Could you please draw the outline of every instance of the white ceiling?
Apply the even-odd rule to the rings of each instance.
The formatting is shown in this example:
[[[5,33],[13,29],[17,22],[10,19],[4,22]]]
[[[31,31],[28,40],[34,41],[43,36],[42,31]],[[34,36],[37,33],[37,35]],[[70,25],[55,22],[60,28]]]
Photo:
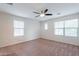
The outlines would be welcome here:
[[[11,14],[23,17],[31,18],[32,19],[41,21],[46,20],[53,18],[54,18],[67,15],[74,13],[75,13],[79,12],[79,4],[77,3],[14,3],[14,5],[10,5],[3,3],[5,4],[0,3],[0,11],[6,12]],[[52,13],[54,15],[50,16],[40,17],[36,17],[35,18],[36,14],[32,12],[36,11],[40,12],[42,10],[46,10],[44,9],[49,9],[48,12],[48,13]],[[60,15],[57,15],[57,13],[60,13]]]

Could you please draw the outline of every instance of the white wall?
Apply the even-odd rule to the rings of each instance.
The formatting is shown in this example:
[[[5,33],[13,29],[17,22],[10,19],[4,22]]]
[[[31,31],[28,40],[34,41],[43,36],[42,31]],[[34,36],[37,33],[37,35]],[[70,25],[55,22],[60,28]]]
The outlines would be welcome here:
[[[79,37],[75,38],[77,37],[68,37],[58,36],[54,35],[54,22],[64,20],[77,19],[75,18],[79,19],[79,14],[75,14],[62,17],[58,18],[52,19],[45,21],[38,23],[40,22],[31,19],[25,18],[20,17],[11,15],[6,13],[0,12],[0,47],[9,46],[7,45],[17,44],[18,43],[27,41],[32,40],[39,38],[45,38],[46,39],[53,40],[66,43],[77,45],[79,46]],[[25,30],[24,28],[25,31],[24,34],[26,34],[22,37],[14,37],[13,34],[13,21],[16,20],[20,20],[24,21],[25,26]],[[48,23],[48,30],[44,30],[44,23]]]
[[[40,23],[37,21],[26,18],[24,18],[16,16],[11,15],[6,13],[0,12],[0,47],[2,47],[14,44],[27,41],[39,38],[39,33]],[[15,20],[20,20],[24,21],[24,27],[25,25],[24,31],[25,29],[24,36],[22,37],[14,37],[13,34],[13,21]]]
[[[79,47],[79,34],[78,37],[72,37],[58,36],[54,35],[54,22],[59,21],[66,20],[79,19],[79,14],[77,13],[78,14],[74,14],[70,15],[57,18],[48,20],[46,21],[40,22],[41,26],[41,38],[52,40],[62,42],[71,44],[76,45],[78,45]],[[44,30],[44,24],[47,23],[48,23],[48,30]]]

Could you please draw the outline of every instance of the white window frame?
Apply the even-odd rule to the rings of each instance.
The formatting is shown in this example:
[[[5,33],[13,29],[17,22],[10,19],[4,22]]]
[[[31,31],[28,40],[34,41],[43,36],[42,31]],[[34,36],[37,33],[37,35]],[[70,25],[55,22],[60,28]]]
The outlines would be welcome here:
[[[18,21],[18,20],[14,20],[14,36],[24,36],[24,21]],[[21,23],[23,24],[23,27],[19,27],[22,26],[22,25],[19,25]],[[16,22],[18,22],[18,25],[15,25]],[[15,31],[18,30],[18,31]],[[19,23],[19,22],[21,22]],[[19,32],[18,32],[19,31]]]
[[[64,24],[64,21],[59,21],[54,23],[55,29],[54,34],[56,35],[60,35],[64,35],[64,27],[63,26],[65,25],[61,26],[62,27],[57,27],[55,26],[57,22],[58,23],[62,22]],[[60,29],[58,30],[62,29],[62,31],[63,29],[62,34],[58,33],[58,34],[56,32],[56,30]]]
[[[63,29],[63,35],[61,36],[65,36],[74,37],[78,37],[79,31],[78,33],[79,27],[79,20],[77,19],[73,19],[70,21],[74,20],[78,20],[78,27],[65,27],[65,23],[65,22],[69,20],[65,20],[63,26],[64,24],[64,27],[62,28],[55,28],[55,30],[58,29]],[[71,35],[73,34],[69,35],[66,35],[65,29],[66,30],[67,29],[76,29],[77,31],[76,30],[76,35]],[[57,34],[53,33],[56,35],[60,35],[62,34]],[[60,20],[59,22],[61,22]]]
[[[45,23],[44,25],[44,29],[47,30],[48,30],[48,23]]]

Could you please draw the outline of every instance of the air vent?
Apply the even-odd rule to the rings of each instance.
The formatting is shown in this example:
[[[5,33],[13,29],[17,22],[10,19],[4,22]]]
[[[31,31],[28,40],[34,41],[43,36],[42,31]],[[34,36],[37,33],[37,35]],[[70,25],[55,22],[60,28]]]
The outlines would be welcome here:
[[[60,15],[60,13],[57,13],[57,15]]]

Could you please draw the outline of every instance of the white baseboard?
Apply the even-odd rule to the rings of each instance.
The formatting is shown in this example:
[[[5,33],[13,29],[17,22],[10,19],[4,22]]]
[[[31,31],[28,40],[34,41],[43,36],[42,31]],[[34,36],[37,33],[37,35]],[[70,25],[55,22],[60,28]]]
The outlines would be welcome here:
[[[10,46],[18,44],[29,41],[38,39],[40,38],[37,38],[28,40],[22,41],[17,42],[19,41],[15,42],[14,42],[6,44],[0,44],[0,48]]]

